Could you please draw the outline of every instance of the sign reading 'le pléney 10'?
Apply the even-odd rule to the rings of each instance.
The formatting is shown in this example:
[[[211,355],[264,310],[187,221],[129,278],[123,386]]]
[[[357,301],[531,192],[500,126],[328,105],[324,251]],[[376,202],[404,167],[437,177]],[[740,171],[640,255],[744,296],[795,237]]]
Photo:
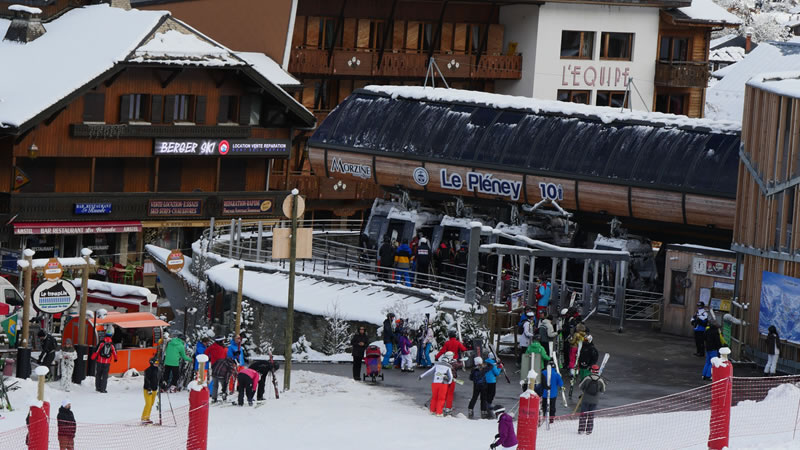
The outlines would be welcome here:
[[[258,156],[289,157],[291,141],[283,139],[157,139],[154,143],[154,156],[177,156],[181,157],[200,156]]]
[[[77,296],[75,287],[68,281],[58,280],[60,281],[46,281],[40,284],[35,290],[33,294],[32,299],[34,306],[38,311],[49,314],[56,314],[68,310],[74,303]]]
[[[494,178],[494,174],[470,171],[466,173],[464,177],[458,173],[448,173],[446,169],[440,169],[440,186],[445,189],[458,190],[466,187],[467,191],[476,192],[484,194],[508,197],[514,201],[519,200],[522,186],[522,182],[517,180],[510,180],[499,178]]]

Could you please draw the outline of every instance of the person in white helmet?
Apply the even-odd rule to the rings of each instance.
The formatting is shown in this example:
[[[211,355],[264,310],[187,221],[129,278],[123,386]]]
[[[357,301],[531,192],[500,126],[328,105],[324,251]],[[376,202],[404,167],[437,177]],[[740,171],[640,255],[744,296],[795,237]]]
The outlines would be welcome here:
[[[474,367],[470,374],[470,379],[473,383],[473,389],[472,396],[468,404],[468,416],[471,420],[474,416],[474,407],[476,402],[480,397],[481,419],[484,419],[488,415],[486,397],[487,399],[487,385],[486,374],[489,369],[487,365],[479,355],[474,358]]]
[[[452,369],[449,363],[452,352],[448,352],[443,356],[426,372],[419,376],[419,380],[433,372],[433,379],[431,384],[432,396],[430,403],[430,411],[438,417],[442,417],[444,408],[445,400],[447,393],[448,387],[454,380]]]

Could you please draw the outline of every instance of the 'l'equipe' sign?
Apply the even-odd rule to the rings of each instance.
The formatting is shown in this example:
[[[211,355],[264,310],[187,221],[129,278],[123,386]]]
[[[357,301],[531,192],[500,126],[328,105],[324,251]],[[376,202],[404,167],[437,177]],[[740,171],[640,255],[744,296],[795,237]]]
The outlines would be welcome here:
[[[156,139],[154,143],[154,156],[177,156],[181,157],[196,156],[259,156],[288,157],[291,145],[290,140],[277,139]]]

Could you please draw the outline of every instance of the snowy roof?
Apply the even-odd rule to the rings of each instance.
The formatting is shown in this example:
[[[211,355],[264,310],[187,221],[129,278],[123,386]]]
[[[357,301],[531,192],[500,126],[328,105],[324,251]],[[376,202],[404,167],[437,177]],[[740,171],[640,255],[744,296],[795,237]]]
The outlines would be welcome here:
[[[717,49],[710,51],[709,61],[714,62],[729,62],[731,63],[740,61],[745,58],[745,49],[738,47],[725,47]]]
[[[475,104],[481,104],[498,109],[508,109],[529,111],[535,113],[547,113],[572,116],[583,116],[598,119],[606,124],[632,122],[654,126],[678,127],[684,129],[702,129],[714,132],[725,132],[740,133],[741,125],[735,122],[690,118],[686,116],[653,112],[622,110],[615,108],[539,99],[466,90],[412,86],[389,86],[369,85],[365,90],[388,95],[395,98]]]
[[[675,10],[666,11],[670,14],[677,20],[682,21],[699,22],[717,25],[742,25],[741,19],[727,11],[726,9],[718,5],[713,0],[692,0],[691,6],[678,8]]]
[[[761,44],[741,61],[715,72],[715,74],[724,74],[723,78],[712,87],[707,90],[705,116],[712,119],[735,121],[741,122],[743,108],[745,84],[756,75],[764,73],[800,70],[800,43],[788,42],[767,42]]]
[[[747,85],[780,95],[789,97],[800,98],[800,70],[788,71],[761,74],[752,78]]]
[[[113,283],[90,279],[88,282],[88,287],[90,291],[101,291],[110,293],[114,297],[126,297],[131,296],[145,298],[152,292],[149,289],[142,287],[131,285]],[[82,279],[76,279],[71,281],[76,288],[80,288],[82,284]]]
[[[710,40],[710,49],[714,49],[719,48],[724,46],[728,46],[729,42],[740,36],[736,33],[732,33]]]
[[[265,54],[254,52],[236,52],[235,54],[246,62],[265,77],[275,84],[282,87],[297,87],[302,86],[302,83],[287,72],[281,68],[279,64]]]
[[[34,15],[43,13],[42,12],[41,8],[31,7],[19,4],[13,4],[7,8],[9,11],[26,12]]]
[[[232,51],[163,11],[126,10],[102,4],[73,9],[44,25],[48,32],[28,44],[0,41],[0,60],[15,66],[15,70],[0,70],[0,128],[21,128],[61,102],[82,93],[80,89],[90,87],[123,63],[132,64],[140,63],[191,66],[240,68],[308,125],[315,123],[314,115],[280,87],[287,80],[287,75],[278,73],[270,66],[266,55],[246,60]],[[7,19],[0,19],[0,34],[4,35],[11,21]]]
[[[15,42],[0,41],[0,58],[7,67],[14,66],[14,70],[0,70],[0,127],[18,127],[33,118],[44,110],[114,67],[118,62],[123,61],[168,13],[155,11],[124,10],[120,8],[113,8],[105,4],[72,9],[56,20],[44,24],[47,32],[32,42],[23,45]],[[0,35],[4,35],[11,21],[6,19],[0,19]]]
[[[735,257],[735,252],[729,249],[713,247],[691,244],[668,244],[666,249],[671,249],[682,250],[691,252],[704,253],[713,253],[729,255],[732,257]]]

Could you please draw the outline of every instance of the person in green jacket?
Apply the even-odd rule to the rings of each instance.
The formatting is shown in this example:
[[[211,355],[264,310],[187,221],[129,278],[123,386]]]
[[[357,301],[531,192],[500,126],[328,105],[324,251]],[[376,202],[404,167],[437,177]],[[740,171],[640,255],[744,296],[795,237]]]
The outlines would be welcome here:
[[[543,373],[543,371],[546,367],[551,358],[547,353],[547,351],[536,338],[528,346],[525,352],[527,356],[527,354],[539,354],[541,357],[541,367],[539,373]],[[523,383],[523,393],[527,388],[527,383]]]
[[[182,338],[181,333],[175,333],[174,337],[168,342],[165,350],[164,363],[164,381],[169,388],[169,392],[175,392],[177,383],[179,376],[179,369],[180,359],[191,363],[191,359],[186,354],[186,345]]]

